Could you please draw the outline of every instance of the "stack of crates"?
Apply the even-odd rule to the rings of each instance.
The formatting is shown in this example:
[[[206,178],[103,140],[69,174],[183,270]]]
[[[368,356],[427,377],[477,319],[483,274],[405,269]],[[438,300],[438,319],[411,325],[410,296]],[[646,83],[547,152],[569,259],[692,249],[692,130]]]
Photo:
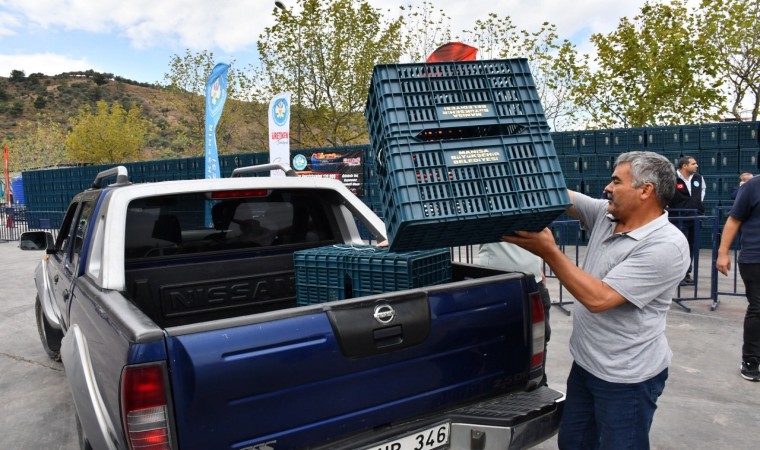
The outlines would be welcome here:
[[[296,295],[298,304],[305,305],[366,296],[445,283],[451,281],[451,258],[449,249],[437,249],[408,252],[392,252],[388,249],[367,245],[339,244],[294,252]]]
[[[365,114],[368,122],[372,155],[378,177],[380,194],[391,250],[400,251],[495,242],[503,235],[518,230],[540,230],[562,213],[569,203],[565,182],[541,104],[526,59],[510,59],[375,66]]]

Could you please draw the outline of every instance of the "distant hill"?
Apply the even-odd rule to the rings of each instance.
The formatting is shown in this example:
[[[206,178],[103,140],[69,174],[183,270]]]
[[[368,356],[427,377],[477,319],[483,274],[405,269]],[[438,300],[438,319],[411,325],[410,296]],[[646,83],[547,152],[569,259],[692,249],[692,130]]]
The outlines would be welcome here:
[[[40,120],[41,114],[65,126],[69,126],[69,118],[76,116],[79,110],[87,105],[95,106],[96,102],[103,100],[110,104],[118,101],[127,109],[134,103],[142,108],[145,116],[156,125],[159,131],[151,144],[152,149],[146,149],[146,158],[201,156],[203,151],[202,137],[192,138],[193,133],[186,125],[193,122],[189,115],[178,110],[170,92],[161,86],[133,81],[116,76],[91,71],[66,73],[53,76],[38,74],[25,75],[19,71],[13,71],[10,77],[0,77],[0,134],[4,141],[12,141],[21,123]],[[263,124],[264,120],[246,122],[246,134],[237,133],[234,137],[219,145],[219,153],[232,153],[241,148],[258,148],[262,150],[266,134]],[[257,105],[245,105],[254,109]],[[237,142],[246,138],[249,142]],[[226,113],[231,107],[225,106]],[[229,148],[222,144],[231,144]]]

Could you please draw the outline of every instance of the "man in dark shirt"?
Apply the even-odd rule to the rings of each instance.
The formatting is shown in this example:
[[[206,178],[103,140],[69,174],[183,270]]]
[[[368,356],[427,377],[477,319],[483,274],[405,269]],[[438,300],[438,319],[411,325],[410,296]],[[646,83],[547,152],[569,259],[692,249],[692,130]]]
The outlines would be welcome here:
[[[695,232],[697,217],[704,214],[703,202],[706,190],[702,176],[697,173],[698,167],[696,159],[692,156],[684,155],[677,161],[678,167],[676,171],[677,178],[675,194],[668,206],[668,210],[684,210],[669,212],[669,216],[675,218],[674,222],[684,234],[688,241],[691,261],[693,261],[695,243],[698,237]],[[692,284],[693,280],[691,275],[692,265],[691,262],[687,273],[683,280],[682,284]]]

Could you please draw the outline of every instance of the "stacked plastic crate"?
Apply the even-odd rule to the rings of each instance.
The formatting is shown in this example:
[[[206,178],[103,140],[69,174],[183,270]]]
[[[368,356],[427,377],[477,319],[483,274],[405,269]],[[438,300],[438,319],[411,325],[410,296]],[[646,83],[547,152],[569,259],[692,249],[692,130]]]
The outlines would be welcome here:
[[[388,248],[380,248],[369,245],[361,245],[339,244],[294,252],[294,261],[297,302],[302,305],[321,303],[366,296],[445,283],[451,280],[451,258],[449,249],[435,249],[398,253],[390,252]]]
[[[375,66],[366,109],[372,153],[374,157],[391,250],[399,251],[464,245],[498,241],[500,236],[516,230],[538,230],[549,224],[564,211],[569,202],[565,183],[554,146],[526,59],[511,59]]]

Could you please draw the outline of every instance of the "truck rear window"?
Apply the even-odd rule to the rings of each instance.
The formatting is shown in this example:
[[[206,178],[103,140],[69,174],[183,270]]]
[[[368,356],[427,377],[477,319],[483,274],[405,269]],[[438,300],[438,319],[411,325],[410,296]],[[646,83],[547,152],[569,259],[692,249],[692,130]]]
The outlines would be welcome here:
[[[264,190],[232,195],[228,198],[214,199],[207,193],[197,193],[159,196],[133,200],[129,205],[126,222],[125,255],[127,260],[177,255],[185,255],[212,252],[333,241],[336,235],[333,224],[329,217],[327,199],[318,191],[295,190],[281,191]],[[219,197],[228,197],[223,192]]]

